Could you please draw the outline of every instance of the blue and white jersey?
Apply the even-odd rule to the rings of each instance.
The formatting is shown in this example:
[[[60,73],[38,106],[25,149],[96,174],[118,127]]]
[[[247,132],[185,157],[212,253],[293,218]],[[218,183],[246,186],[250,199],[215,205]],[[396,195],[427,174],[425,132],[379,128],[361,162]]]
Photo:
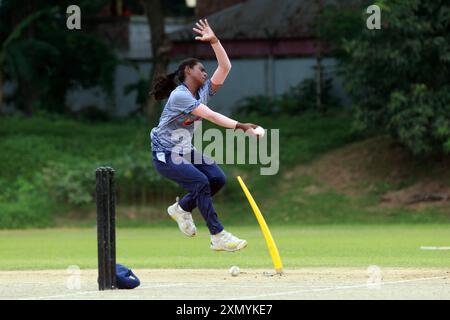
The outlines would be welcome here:
[[[194,149],[191,141],[194,131],[194,123],[202,119],[190,113],[201,103],[207,105],[210,96],[214,94],[210,79],[208,79],[202,87],[197,91],[197,97],[194,96],[184,84],[177,86],[171,93],[162,112],[158,126],[152,129],[150,135],[152,151],[158,152],[171,151],[179,153],[187,153]]]

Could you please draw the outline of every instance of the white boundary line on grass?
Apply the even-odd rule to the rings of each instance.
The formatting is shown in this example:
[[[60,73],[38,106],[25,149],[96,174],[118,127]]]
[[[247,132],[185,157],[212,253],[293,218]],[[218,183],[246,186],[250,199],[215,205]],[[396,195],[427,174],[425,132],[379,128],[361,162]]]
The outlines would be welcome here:
[[[340,290],[362,288],[369,288],[374,285],[364,283],[366,284],[351,285],[330,287],[326,288],[322,288],[302,290],[290,291],[274,293],[265,294],[233,298],[227,300],[246,300],[260,298],[264,298],[278,296],[289,295],[303,293],[322,292],[327,291]],[[444,276],[440,276],[438,277],[420,278],[407,280],[403,280],[384,282],[379,283],[380,286],[387,285],[414,282],[429,280],[442,279],[448,278]]]
[[[364,283],[364,284],[349,285],[306,289],[300,290],[279,292],[264,294],[231,298],[225,300],[244,300],[260,298],[267,298],[286,295],[300,294],[305,293],[322,292],[338,290],[365,288],[371,288],[371,284]],[[34,297],[17,298],[20,300],[33,300],[56,299],[61,299],[92,294],[96,294],[97,296],[92,298],[100,298],[104,295],[118,293],[118,291],[104,291],[93,290],[89,291],[84,291],[58,295]],[[438,277],[433,277],[404,280],[381,282],[380,286],[415,282],[440,279],[446,279],[446,276],[440,276]],[[145,289],[174,287],[185,286],[189,286],[189,283],[175,283],[171,284],[164,284],[150,285],[139,287],[139,290]],[[243,285],[242,287],[255,287],[253,286],[247,286]],[[225,286],[231,287],[234,285],[226,285]],[[207,287],[213,286],[215,285],[207,285]],[[200,288],[205,286],[199,285]],[[221,297],[216,299],[222,299]]]
[[[423,246],[419,247],[419,249],[424,250],[450,250],[450,246],[443,247],[433,246]]]

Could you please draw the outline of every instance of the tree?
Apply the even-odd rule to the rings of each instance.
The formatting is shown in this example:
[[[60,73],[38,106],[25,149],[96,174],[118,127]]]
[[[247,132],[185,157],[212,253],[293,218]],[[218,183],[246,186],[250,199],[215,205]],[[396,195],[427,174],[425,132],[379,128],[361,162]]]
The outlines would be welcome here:
[[[44,9],[36,12],[30,15],[18,24],[9,35],[3,43],[0,49],[0,114],[1,112],[1,108],[3,101],[3,85],[4,87],[3,78],[3,73],[5,61],[7,50],[11,43],[17,39],[21,36],[24,29],[26,28],[34,21],[44,14],[48,12],[48,9]]]
[[[356,116],[356,124],[360,129],[375,128],[389,133],[419,157],[434,154],[448,154],[450,149],[450,4],[444,0],[428,1],[414,0],[406,1],[398,0],[382,1],[375,3],[381,7],[382,30],[370,30],[365,28],[368,15],[365,11],[359,13],[359,24],[353,37],[342,41],[342,48],[346,56],[342,59],[346,81],[346,87],[349,91],[353,100]]]
[[[315,0],[315,6],[317,7],[318,13],[316,16],[315,21],[317,33],[317,38],[318,40],[316,44],[316,63],[315,67],[316,79],[316,108],[319,112],[323,111],[322,108],[322,98],[323,76],[322,51],[321,34],[321,13],[323,10],[323,0]]]
[[[152,61],[152,66],[149,75],[149,83],[152,84],[155,77],[159,74],[165,73],[170,60],[171,43],[165,31],[164,9],[162,0],[143,0],[142,2],[148,21],[151,35]],[[153,96],[149,96],[144,111],[148,116],[153,116],[156,102]]]
[[[0,4],[0,41],[2,42],[0,67],[2,80],[9,80],[15,84],[16,90],[13,96],[15,107],[30,115],[37,109],[44,109],[62,113],[68,111],[65,102],[65,96],[69,89],[75,87],[88,87],[99,86],[111,93],[116,60],[111,49],[106,45],[93,33],[85,30],[81,31],[71,31],[66,28],[66,8],[72,1],[30,0],[3,0]],[[106,1],[99,1],[94,3],[87,1],[80,1],[79,5],[83,8],[83,12],[86,16],[93,15],[103,6]]]

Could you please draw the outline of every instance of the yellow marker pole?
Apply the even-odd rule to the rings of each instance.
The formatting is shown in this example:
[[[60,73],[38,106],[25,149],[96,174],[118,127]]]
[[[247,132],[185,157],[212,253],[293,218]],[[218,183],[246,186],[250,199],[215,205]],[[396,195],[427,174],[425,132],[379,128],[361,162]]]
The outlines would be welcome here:
[[[267,244],[269,252],[271,257],[277,274],[283,274],[283,268],[280,256],[277,248],[273,238],[264,218],[261,213],[257,205],[249,191],[240,176],[236,176],[251,206],[259,224]]]

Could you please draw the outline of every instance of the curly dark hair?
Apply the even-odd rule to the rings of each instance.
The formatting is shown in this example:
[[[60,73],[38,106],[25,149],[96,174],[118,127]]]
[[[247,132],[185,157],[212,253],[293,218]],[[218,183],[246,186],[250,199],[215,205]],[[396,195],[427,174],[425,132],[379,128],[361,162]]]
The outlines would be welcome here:
[[[157,76],[154,81],[152,89],[149,94],[154,96],[156,100],[161,100],[169,97],[170,93],[175,89],[177,85],[174,78],[177,78],[179,82],[184,82],[185,78],[184,70],[186,66],[192,68],[201,61],[195,58],[189,58],[182,61],[178,67],[177,70],[169,74],[162,74]]]

